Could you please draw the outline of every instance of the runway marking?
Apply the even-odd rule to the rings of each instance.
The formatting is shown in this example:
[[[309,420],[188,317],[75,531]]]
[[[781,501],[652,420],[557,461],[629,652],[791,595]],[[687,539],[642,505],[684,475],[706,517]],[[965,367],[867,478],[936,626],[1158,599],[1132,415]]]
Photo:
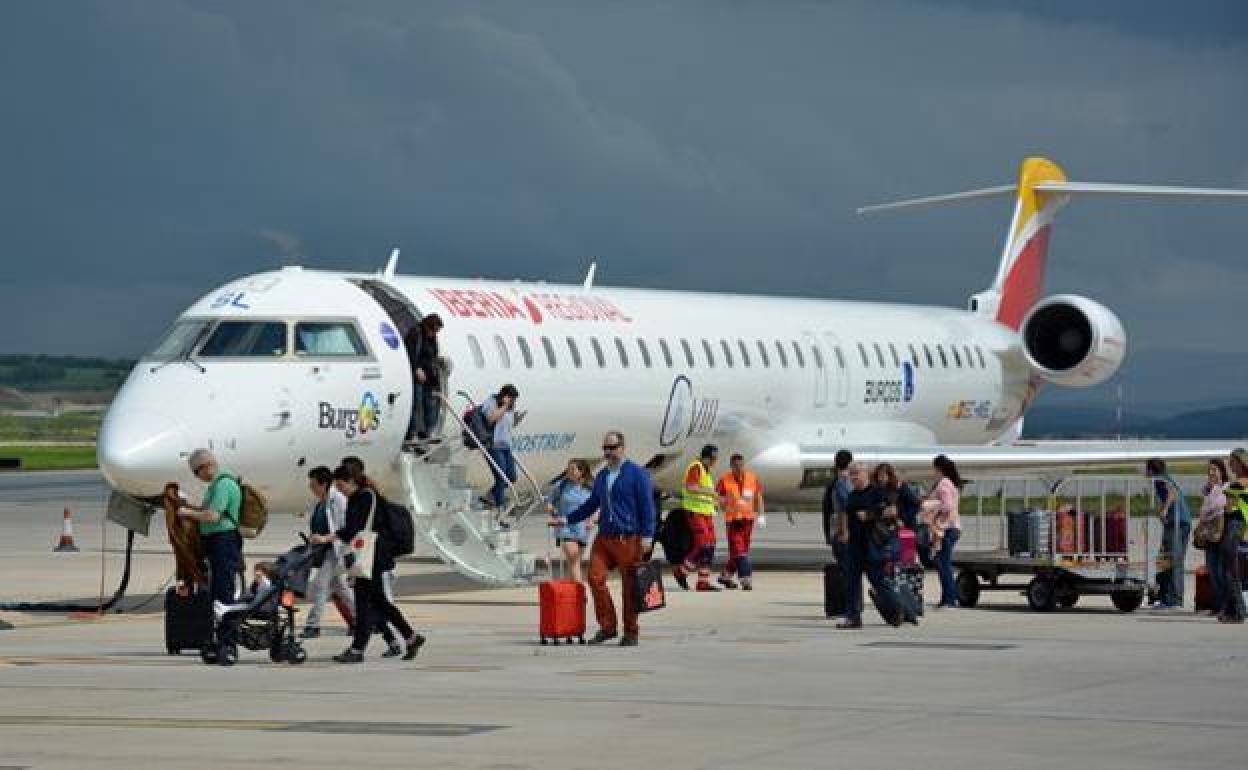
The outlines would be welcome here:
[[[787,639],[761,638],[741,638],[737,639],[724,639],[720,641],[727,643],[748,644],[778,645],[792,643],[797,640]]]
[[[627,678],[636,676],[653,674],[653,671],[645,670],[590,669],[583,669],[579,670],[558,672],[565,675],[570,675],[582,677],[599,678]]]
[[[455,665],[448,664],[444,665],[438,665],[418,666],[408,667],[407,670],[422,671],[433,673],[473,673],[504,670],[502,666],[492,665]]]
[[[861,647],[885,648],[926,649],[969,651],[997,651],[1017,648],[1017,644],[988,643],[926,642],[922,641],[875,641],[862,644]]]
[[[116,729],[233,730],[263,732],[289,732],[354,735],[382,735],[440,737],[459,737],[505,729],[502,725],[435,723],[322,721],[231,720],[155,717],[121,717],[45,715],[0,715],[0,726],[33,727],[92,727]]]

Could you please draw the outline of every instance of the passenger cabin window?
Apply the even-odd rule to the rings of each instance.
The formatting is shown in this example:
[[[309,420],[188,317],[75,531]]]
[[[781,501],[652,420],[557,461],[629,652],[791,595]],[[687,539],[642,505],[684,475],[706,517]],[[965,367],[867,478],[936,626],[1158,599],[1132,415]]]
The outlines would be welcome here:
[[[686,339],[682,338],[680,342],[688,367],[692,369],[695,365],[695,361],[691,347]]]
[[[485,367],[484,355],[481,347],[475,335],[469,334],[467,338],[468,343],[473,360],[477,368],[481,369]]]
[[[744,340],[738,338],[738,347],[741,357],[743,366],[747,368],[751,366],[751,360],[749,355],[748,348]]]
[[[708,367],[713,368],[715,365],[712,349],[710,344],[706,339],[702,339],[701,342],[706,359]]]
[[[883,369],[887,367],[880,343],[874,343],[873,346],[876,357],[880,368]]]
[[[870,368],[870,363],[865,347],[862,343],[858,343],[857,346],[859,351],[862,364],[864,368]]]
[[[782,368],[788,368],[788,360],[782,344],[779,340],[775,340],[774,345],[777,356]]]
[[[590,338],[590,344],[595,356],[597,362],[600,368],[606,368],[606,359],[598,339],[595,337]]]
[[[638,348],[641,354],[642,362],[646,368],[652,368],[652,359],[649,351],[644,339],[638,338],[637,340]]]
[[[770,368],[770,362],[766,346],[762,340],[757,340],[757,346],[762,364],[764,368]]]
[[[969,346],[963,345],[963,351],[964,357],[968,367],[973,367],[975,366],[973,357]]]
[[[892,343],[888,343],[888,346],[894,367],[900,367],[901,363],[899,355],[896,346]]]
[[[925,356],[926,364],[927,368],[933,368],[935,365],[933,356],[929,346],[927,344],[923,344],[923,348]]]
[[[839,345],[834,347],[834,351],[838,368],[842,370],[845,370],[847,366],[847,362],[841,346]]]
[[[617,337],[614,340],[621,366],[627,368],[629,365],[627,353],[623,342],[621,338]]]
[[[358,357],[365,356],[369,353],[354,324],[349,322],[298,322],[295,326],[295,354],[302,356],[327,356]]]
[[[816,367],[824,370],[825,366],[823,358],[817,346],[813,345],[811,347],[811,351]]]
[[[260,357],[271,358],[285,355],[287,351],[287,326],[284,322],[268,321],[221,321],[213,330],[201,348],[199,355],[203,357]]]
[[[948,368],[949,364],[947,356],[943,346],[938,344],[936,348],[941,361],[942,368]]]
[[[919,366],[920,359],[918,354],[913,344],[909,344],[908,349],[912,362],[915,367]]]
[[[575,339],[571,337],[567,337],[566,342],[571,358],[575,367],[578,368],[582,368],[582,359],[577,345]]]
[[[957,368],[962,368],[962,363],[960,355],[957,346],[951,345],[950,350],[954,361]]]
[[[510,358],[510,354],[505,341],[501,335],[495,335],[494,340],[498,352],[499,358],[503,368],[510,368],[511,364]]]
[[[805,360],[800,347],[796,341],[791,342],[795,359],[799,367],[804,368],[805,366]]]
[[[557,361],[554,346],[550,339],[544,336],[541,339],[548,363],[552,369],[557,367]]]
[[[978,345],[974,347],[977,354],[980,367],[982,368],[986,368],[986,364],[984,355],[982,350]]]
[[[526,368],[533,368],[534,362],[532,352],[526,339],[521,336],[517,336],[517,342]]]
[[[660,339],[659,344],[660,350],[664,360],[665,364],[668,368],[672,368],[674,364],[673,358],[668,344],[666,339]]]
[[[730,368],[734,367],[734,362],[731,349],[728,342],[721,339],[720,343],[726,365]]]

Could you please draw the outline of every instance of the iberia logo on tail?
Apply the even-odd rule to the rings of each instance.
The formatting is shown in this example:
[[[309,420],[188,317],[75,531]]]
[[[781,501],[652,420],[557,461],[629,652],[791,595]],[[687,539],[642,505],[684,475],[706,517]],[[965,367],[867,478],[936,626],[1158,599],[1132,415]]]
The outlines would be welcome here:
[[[1028,158],[1022,164],[1018,186],[1018,198],[997,281],[997,288],[1001,295],[996,320],[1012,329],[1019,329],[1022,319],[1042,295],[1047,254],[1053,219],[1056,212],[1067,200],[1066,194],[1036,191],[1033,185],[1046,182],[1066,182],[1066,176],[1059,166],[1045,158]]]

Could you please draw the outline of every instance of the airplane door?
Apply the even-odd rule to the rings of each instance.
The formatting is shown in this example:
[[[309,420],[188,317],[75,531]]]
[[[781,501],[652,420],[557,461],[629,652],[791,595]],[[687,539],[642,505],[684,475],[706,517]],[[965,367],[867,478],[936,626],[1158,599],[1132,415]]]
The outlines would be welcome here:
[[[806,331],[803,335],[803,341],[812,353],[815,377],[814,404],[815,408],[823,408],[827,406],[829,396],[828,375],[829,362],[824,350],[820,350],[819,340],[816,335]]]
[[[849,375],[847,366],[847,358],[841,346],[839,338],[833,333],[825,332],[823,336],[828,354],[827,361],[828,376],[831,380],[831,390],[835,397],[836,405],[841,408],[848,406],[849,390]]]

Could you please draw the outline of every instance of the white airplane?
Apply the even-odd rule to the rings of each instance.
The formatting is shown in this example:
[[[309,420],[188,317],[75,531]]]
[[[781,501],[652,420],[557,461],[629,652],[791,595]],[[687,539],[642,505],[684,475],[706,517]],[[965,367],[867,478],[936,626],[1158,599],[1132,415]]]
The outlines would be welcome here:
[[[506,584],[532,576],[532,558],[516,550],[515,534],[474,503],[490,482],[488,459],[462,445],[459,414],[508,382],[517,385],[527,415],[513,446],[523,467],[513,495],[531,504],[539,486],[559,475],[570,458],[599,458],[603,432],[622,429],[632,458],[652,466],[659,486],[677,491],[684,467],[706,442],[743,455],[765,483],[772,504],[816,502],[831,476],[834,452],[847,447],[860,459],[927,471],[934,454],[946,453],[968,471],[1049,469],[1136,462],[1147,458],[1196,459],[1226,452],[1229,446],[1207,442],[1029,444],[1019,442],[1024,414],[1042,383],[1082,388],[1112,377],[1126,354],[1126,335],[1115,313],[1088,297],[1041,295],[1053,214],[1072,197],[1084,194],[1248,198],[1248,191],[1074,183],[1050,160],[1029,158],[1016,184],[861,209],[867,211],[1007,195],[1017,198],[996,279],[963,309],[874,303],[595,287],[590,274],[582,286],[395,275],[396,251],[383,271],[372,275],[291,268],[241,278],[212,291],[185,311],[162,342],[139,362],[109,408],[98,441],[99,466],[114,489],[131,498],[150,499],[170,480],[195,488],[184,459],[195,447],[206,447],[264,493],[277,512],[305,509],[307,469],[358,455],[383,490],[408,504],[432,549],[469,577]],[[424,315],[434,311],[446,321],[439,345],[446,367],[441,447],[424,455],[402,450],[414,392],[404,335]]]

